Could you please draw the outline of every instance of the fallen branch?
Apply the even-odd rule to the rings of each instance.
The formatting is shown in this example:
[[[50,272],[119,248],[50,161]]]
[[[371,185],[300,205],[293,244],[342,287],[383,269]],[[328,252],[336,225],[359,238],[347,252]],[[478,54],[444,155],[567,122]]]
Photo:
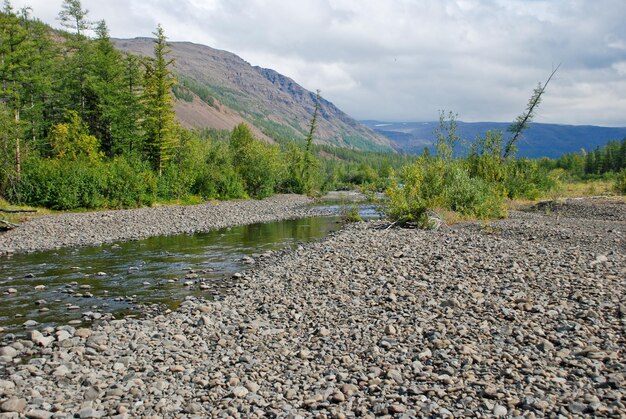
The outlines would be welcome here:
[[[390,224],[385,230],[388,230],[395,226],[400,220],[401,219],[399,219],[395,221]]]
[[[33,213],[37,212],[37,210],[33,210],[25,209],[24,210],[20,209],[8,209],[0,208],[0,212],[9,213]]]
[[[0,219],[0,224],[3,224],[7,226],[8,228],[9,229],[18,227],[18,225],[7,221],[5,220]]]

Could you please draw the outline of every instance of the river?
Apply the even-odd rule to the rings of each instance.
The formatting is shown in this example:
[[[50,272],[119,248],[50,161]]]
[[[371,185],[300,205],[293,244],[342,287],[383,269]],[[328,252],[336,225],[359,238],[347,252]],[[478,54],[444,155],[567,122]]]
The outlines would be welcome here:
[[[342,227],[340,216],[332,216],[283,221],[234,227],[203,233],[153,237],[148,239],[89,247],[68,248],[9,256],[0,258],[0,332],[21,334],[31,328],[53,327],[61,324],[88,325],[91,321],[112,316],[119,317],[138,315],[142,305],[158,304],[165,309],[174,309],[188,294],[210,299],[228,292],[234,281],[233,274],[253,266],[255,260],[274,251],[322,238]],[[377,216],[372,206],[361,206],[361,214],[369,219]],[[322,208],[338,213],[340,206],[327,205]]]

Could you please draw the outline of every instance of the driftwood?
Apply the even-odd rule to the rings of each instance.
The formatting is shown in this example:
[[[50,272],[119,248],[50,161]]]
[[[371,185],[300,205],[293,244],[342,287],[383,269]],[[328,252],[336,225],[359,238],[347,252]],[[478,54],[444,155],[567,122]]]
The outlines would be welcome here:
[[[11,229],[17,227],[18,227],[18,225],[7,221],[5,220],[0,219],[0,229],[6,229],[4,230]]]
[[[33,213],[37,212],[37,210],[33,210],[25,209],[24,210],[20,209],[8,209],[0,208],[0,212],[9,213]]]

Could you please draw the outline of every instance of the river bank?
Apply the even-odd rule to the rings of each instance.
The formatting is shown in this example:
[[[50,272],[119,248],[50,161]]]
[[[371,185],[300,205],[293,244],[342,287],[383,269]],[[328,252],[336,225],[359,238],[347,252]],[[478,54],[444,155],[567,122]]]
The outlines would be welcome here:
[[[318,211],[307,206],[314,201],[306,196],[296,195],[276,195],[263,200],[250,200],[216,201],[198,205],[180,206],[166,206],[150,208],[59,214],[36,217],[29,221],[22,223],[19,227],[0,234],[0,255],[53,249],[63,247],[86,246],[158,236],[202,232],[232,226],[308,217],[318,215]]]
[[[211,417],[341,417],[387,415],[395,417],[446,416],[575,417],[589,415],[621,417],[626,409],[626,305],[622,302],[626,291],[626,203],[597,201],[574,201],[527,212],[512,212],[511,218],[487,223],[465,223],[435,231],[387,229],[383,222],[358,223],[323,240],[257,261],[256,268],[242,273],[231,295],[216,303],[190,297],[176,312],[164,313],[154,306],[146,318],[104,321],[87,330],[65,326],[31,333],[30,339],[5,344],[0,351],[0,410],[33,417]]]

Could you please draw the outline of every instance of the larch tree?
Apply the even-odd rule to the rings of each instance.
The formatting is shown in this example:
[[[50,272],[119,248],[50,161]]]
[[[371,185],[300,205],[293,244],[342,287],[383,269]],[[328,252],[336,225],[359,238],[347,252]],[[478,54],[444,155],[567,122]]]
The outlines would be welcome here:
[[[318,163],[313,155],[313,142],[321,105],[321,97],[320,90],[316,90],[314,111],[309,126],[309,131],[306,138],[306,146],[303,158],[303,163],[301,176],[303,188],[303,192],[310,194],[312,193],[315,187],[314,182],[315,178],[314,174],[317,169]]]
[[[89,11],[82,8],[80,0],[63,0],[62,9],[58,15],[58,19],[63,27],[74,32],[73,36],[68,37],[65,47],[67,71],[70,76],[63,78],[67,84],[65,87],[66,94],[70,99],[67,108],[79,110],[82,118],[86,121],[86,92],[87,76],[91,71],[91,57],[90,44],[85,32],[93,26],[87,18]]]
[[[154,57],[144,61],[145,70],[143,102],[145,113],[143,121],[144,139],[144,145],[147,155],[155,170],[161,175],[166,164],[173,156],[177,143],[177,125],[173,105],[173,97],[172,88],[176,81],[170,69],[175,60],[166,58],[170,51],[162,26],[159,24],[154,35],[156,36],[154,48]]]
[[[22,26],[9,1],[5,1],[3,11],[0,17],[0,80],[1,86],[0,99],[12,114],[14,126],[10,129],[14,142],[15,176],[19,180],[21,172],[21,113],[24,106],[22,96],[23,88],[27,81],[26,73],[29,67],[30,43],[27,32]]]
[[[87,99],[86,103],[87,109],[86,117],[90,132],[100,139],[103,152],[110,157],[114,155],[114,150],[119,148],[115,143],[123,134],[120,129],[123,124],[122,120],[128,117],[117,112],[121,104],[124,88],[123,69],[121,65],[123,61],[121,53],[116,50],[110,39],[107,24],[103,20],[98,22],[95,29],[96,37],[91,58],[93,62],[92,71],[88,74],[86,90]]]

